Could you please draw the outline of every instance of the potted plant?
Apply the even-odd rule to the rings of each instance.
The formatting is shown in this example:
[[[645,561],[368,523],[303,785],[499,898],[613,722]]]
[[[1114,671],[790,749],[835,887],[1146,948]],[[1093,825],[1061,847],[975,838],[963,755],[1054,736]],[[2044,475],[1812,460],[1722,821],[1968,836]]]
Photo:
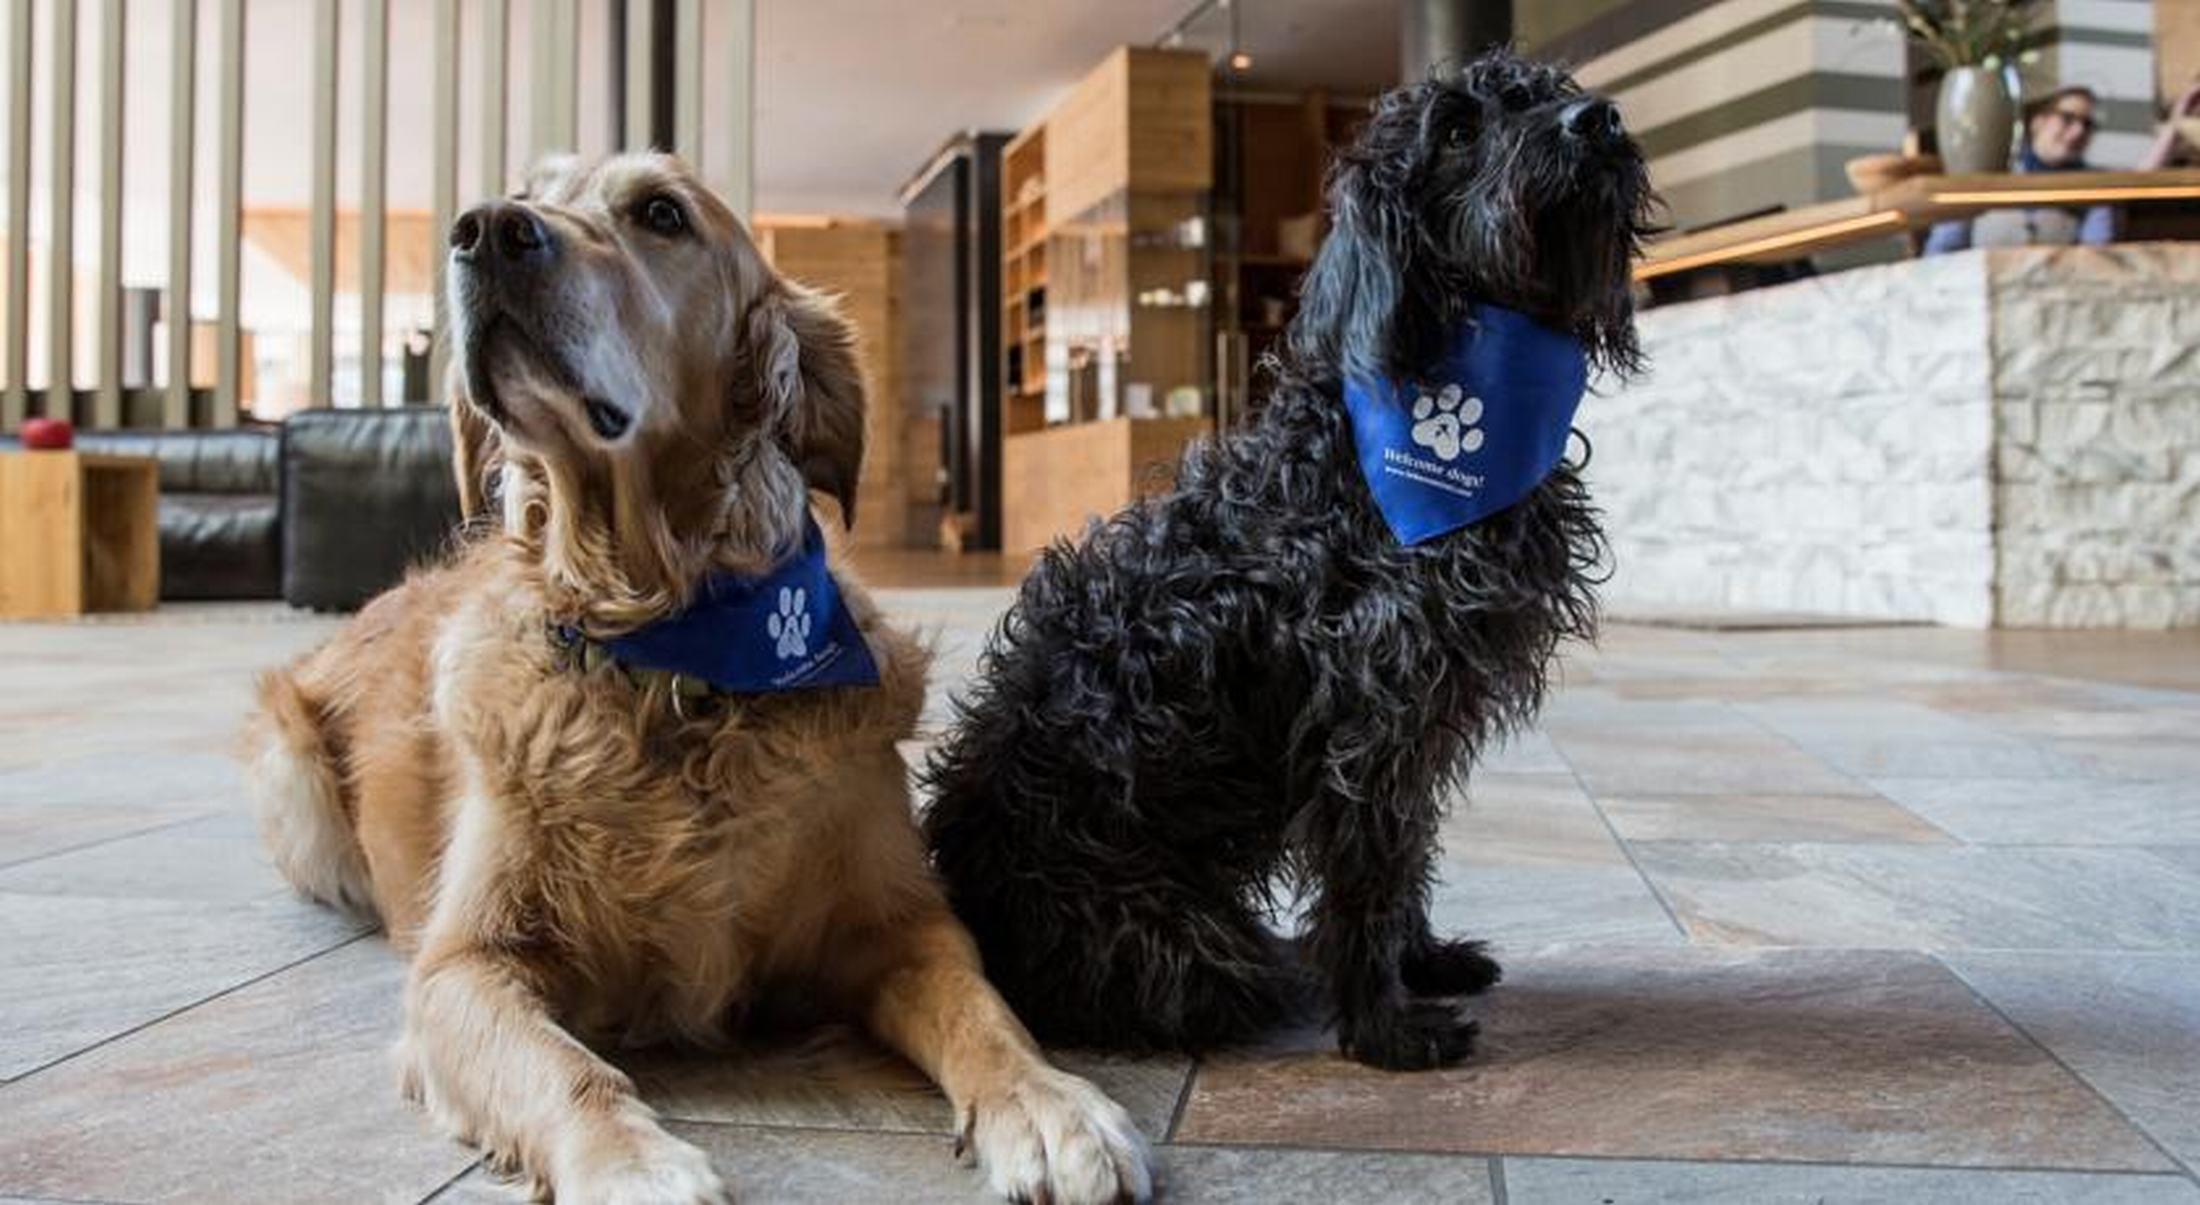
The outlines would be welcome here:
[[[2007,171],[2016,115],[2016,103],[2005,68],[2016,62],[2041,0],[1896,0],[1902,25],[1943,74],[1935,113],[1940,155],[1948,173]]]

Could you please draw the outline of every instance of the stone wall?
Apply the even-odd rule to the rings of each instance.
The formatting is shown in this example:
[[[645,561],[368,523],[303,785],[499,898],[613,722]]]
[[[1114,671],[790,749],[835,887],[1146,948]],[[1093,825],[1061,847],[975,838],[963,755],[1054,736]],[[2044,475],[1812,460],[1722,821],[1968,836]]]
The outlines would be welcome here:
[[[2155,628],[2200,625],[2200,248],[2161,243],[2102,248],[2023,249],[1990,253],[1987,261],[1992,302],[1999,622],[2006,626]]]
[[[1735,296],[1663,307],[1643,314],[1640,327],[1651,369],[1630,385],[1584,401],[1580,423],[1596,446],[1589,475],[1614,545],[1617,574],[1605,593],[1614,614],[1722,611],[1798,612],[1982,626],[1991,619],[1993,569],[1986,291],[1981,257],[1970,255],[1855,270]]]
[[[1596,445],[1589,478],[1606,512],[1617,563],[1606,597],[1614,615],[1776,611],[1979,626],[2162,626],[2200,624],[2200,286],[2200,247],[2165,245],[1978,252],[1862,269],[1721,299],[1663,307],[1642,315],[1648,374],[1584,404],[1580,423]]]

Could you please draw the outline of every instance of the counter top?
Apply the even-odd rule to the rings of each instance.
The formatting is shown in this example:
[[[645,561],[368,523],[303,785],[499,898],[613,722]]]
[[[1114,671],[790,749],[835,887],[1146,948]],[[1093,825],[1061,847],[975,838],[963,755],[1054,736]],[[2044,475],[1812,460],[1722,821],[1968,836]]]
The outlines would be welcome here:
[[[2147,172],[2082,172],[1916,176],[1865,194],[1758,217],[1699,232],[1662,239],[1649,246],[1634,272],[1638,281],[1682,271],[1730,263],[1761,263],[1796,259],[1836,247],[1924,227],[1941,220],[2013,205],[2088,205],[2200,200],[2200,169]]]

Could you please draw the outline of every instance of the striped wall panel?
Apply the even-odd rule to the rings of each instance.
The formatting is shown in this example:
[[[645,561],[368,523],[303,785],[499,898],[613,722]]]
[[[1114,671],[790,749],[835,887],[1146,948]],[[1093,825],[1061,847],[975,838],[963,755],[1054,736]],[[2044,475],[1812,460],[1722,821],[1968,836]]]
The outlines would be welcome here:
[[[1616,100],[1651,158],[1653,179],[1666,198],[1674,225],[1691,229],[1778,207],[1793,207],[1849,194],[1843,164],[1851,157],[1897,149],[1910,126],[1930,124],[1931,91],[1909,87],[1911,54],[1894,26],[1892,0],[1552,0],[1524,12],[1520,34],[1530,53],[1568,63],[1584,84]],[[2127,166],[2143,154],[2153,124],[2151,0],[2051,0],[2042,13],[2034,60],[2026,69],[2028,90],[2043,91],[2064,82],[2089,84],[2103,94],[2104,124],[2092,156],[2101,166]]]
[[[1583,83],[1614,98],[1651,158],[1651,171],[1676,227],[1694,228],[1773,208],[1805,205],[1847,192],[1841,165],[1851,157],[1898,147],[1908,124],[1904,49],[1887,21],[1893,10],[1890,0],[1637,0],[1611,7],[1529,49],[1571,63]]]

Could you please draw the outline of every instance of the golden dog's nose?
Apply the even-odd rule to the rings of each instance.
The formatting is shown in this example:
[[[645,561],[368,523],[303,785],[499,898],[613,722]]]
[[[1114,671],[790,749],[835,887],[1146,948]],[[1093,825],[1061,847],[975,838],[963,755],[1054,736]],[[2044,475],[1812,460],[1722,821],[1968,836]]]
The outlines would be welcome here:
[[[507,202],[488,202],[467,211],[454,222],[449,234],[449,242],[455,259],[471,263],[487,257],[515,263],[545,261],[554,255],[554,242],[549,231],[539,218],[523,205]]]

